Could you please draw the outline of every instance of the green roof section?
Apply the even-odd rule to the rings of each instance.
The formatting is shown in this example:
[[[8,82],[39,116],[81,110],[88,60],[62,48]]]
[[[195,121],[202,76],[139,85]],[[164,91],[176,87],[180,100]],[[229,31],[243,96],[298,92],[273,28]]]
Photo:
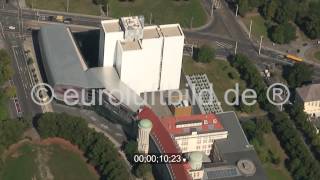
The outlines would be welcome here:
[[[151,121],[148,119],[143,119],[139,121],[139,125],[137,125],[141,128],[152,128],[152,126],[153,126]]]

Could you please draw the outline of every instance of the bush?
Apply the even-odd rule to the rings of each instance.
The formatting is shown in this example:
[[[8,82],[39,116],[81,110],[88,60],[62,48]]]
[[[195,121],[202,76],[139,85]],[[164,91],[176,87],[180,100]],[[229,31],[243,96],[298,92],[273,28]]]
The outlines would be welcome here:
[[[215,58],[215,49],[211,47],[208,45],[204,45],[200,47],[198,51],[196,51],[197,55],[195,60],[199,62],[206,63],[208,63]]]

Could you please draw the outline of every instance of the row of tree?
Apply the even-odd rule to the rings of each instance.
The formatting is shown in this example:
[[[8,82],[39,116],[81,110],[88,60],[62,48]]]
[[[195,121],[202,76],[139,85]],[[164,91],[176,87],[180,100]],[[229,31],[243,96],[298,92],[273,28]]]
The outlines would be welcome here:
[[[267,101],[266,92],[267,87],[263,80],[262,75],[261,77],[260,73],[255,66],[245,55],[239,54],[230,59],[230,61],[231,65],[239,71],[241,79],[245,80],[248,87],[252,89],[254,89],[258,96],[258,99],[257,99],[260,104],[261,105],[265,105]]]
[[[273,127],[274,131],[281,143],[281,145],[284,149],[289,158],[287,160],[286,164],[288,169],[291,173],[294,179],[300,180],[302,179],[311,180],[315,180],[320,179],[320,173],[319,168],[320,170],[319,162],[315,159],[310,151],[306,145],[302,137],[294,125],[292,121],[289,117],[287,113],[278,111],[280,110],[275,108],[269,111],[270,119],[274,120],[273,121]]]
[[[136,177],[141,178],[145,180],[154,180],[154,178],[152,172],[152,168],[150,164],[142,163],[136,163],[133,161],[134,157],[134,155],[138,153],[138,145],[136,141],[132,140],[130,140],[130,141],[124,144],[123,149],[129,162],[133,165],[133,172]]]
[[[284,69],[284,74],[283,72],[284,77],[287,81],[290,88],[294,89],[303,85],[310,83],[312,80],[313,70],[311,66],[307,64],[303,63],[296,63],[292,66],[286,66]]]
[[[259,156],[260,160],[265,163],[272,163],[278,165],[281,161],[279,154],[266,147],[266,143],[264,139],[264,135],[272,132],[272,124],[268,118],[264,117],[260,117],[252,120],[247,120],[241,123],[241,124],[246,135],[252,145],[254,145],[256,151]]]
[[[79,117],[71,116],[64,113],[60,114],[56,113],[45,113],[36,119],[34,124],[37,130],[42,138],[55,137],[60,137],[65,139],[76,145],[83,151],[85,156],[92,165],[94,166],[101,176],[101,180],[112,179],[117,180],[130,179],[130,174],[126,167],[125,162],[122,160],[120,155],[115,147],[112,142],[101,133],[96,133],[93,129],[89,128],[87,122],[83,119]]]
[[[294,22],[311,38],[320,38],[320,10],[319,12],[320,5],[320,1],[312,1],[290,0],[239,0],[236,2],[239,6],[239,14],[243,16],[248,12],[249,12],[256,8],[258,9],[260,13],[270,24],[276,23],[278,25],[270,26],[271,38],[272,39],[279,43],[286,43],[291,40],[295,38],[295,28],[288,22]],[[284,32],[288,32],[290,34],[285,34]]]
[[[294,103],[293,105],[287,108],[287,111],[289,111],[290,116],[292,120],[294,120],[296,126],[303,134],[307,141],[306,142],[311,146],[314,153],[318,160],[320,160],[320,136],[318,135],[314,126],[308,119],[308,115],[304,112],[304,108],[302,104],[298,103]]]
[[[261,107],[268,112],[269,119],[272,120],[272,124],[273,130],[277,136],[282,146],[289,158],[286,163],[287,168],[291,173],[294,179],[300,180],[302,179],[315,180],[320,179],[319,163],[312,155],[298,131],[295,127],[293,123],[290,119],[288,114],[284,112],[279,111],[276,107],[270,104],[266,99],[266,85],[263,80],[259,72],[252,62],[244,55],[237,55],[231,59],[231,63],[239,72],[244,80],[248,83],[249,87],[255,89],[258,95],[258,101]]]
[[[0,99],[4,98],[5,97],[12,97],[16,95],[16,91],[14,87],[4,83],[11,79],[14,73],[14,71],[11,65],[11,59],[7,51],[3,49],[0,49]]]

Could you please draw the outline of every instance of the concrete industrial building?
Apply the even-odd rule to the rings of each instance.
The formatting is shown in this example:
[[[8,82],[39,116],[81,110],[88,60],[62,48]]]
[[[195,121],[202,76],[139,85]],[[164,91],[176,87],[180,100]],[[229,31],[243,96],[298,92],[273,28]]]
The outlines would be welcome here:
[[[138,94],[142,92],[149,92],[162,90],[179,89],[182,61],[184,41],[184,35],[179,24],[175,24],[155,26],[144,26],[144,18],[140,16],[134,16],[132,17],[124,17],[117,20],[106,20],[101,22],[99,60],[99,65],[105,67],[114,67],[116,70],[121,80]]]

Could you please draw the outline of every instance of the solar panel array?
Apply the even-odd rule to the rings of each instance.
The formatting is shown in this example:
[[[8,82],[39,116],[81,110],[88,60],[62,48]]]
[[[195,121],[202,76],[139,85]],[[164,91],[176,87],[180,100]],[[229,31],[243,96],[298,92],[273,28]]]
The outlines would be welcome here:
[[[207,177],[209,180],[214,179],[227,178],[232,177],[241,176],[240,172],[238,171],[236,167],[226,167],[222,168],[210,169],[207,173]]]
[[[219,113],[223,112],[221,105],[217,98],[215,94],[211,83],[210,83],[206,74],[196,74],[194,75],[186,76],[188,84],[191,89],[192,90],[201,111],[201,113],[205,114],[214,113]]]

